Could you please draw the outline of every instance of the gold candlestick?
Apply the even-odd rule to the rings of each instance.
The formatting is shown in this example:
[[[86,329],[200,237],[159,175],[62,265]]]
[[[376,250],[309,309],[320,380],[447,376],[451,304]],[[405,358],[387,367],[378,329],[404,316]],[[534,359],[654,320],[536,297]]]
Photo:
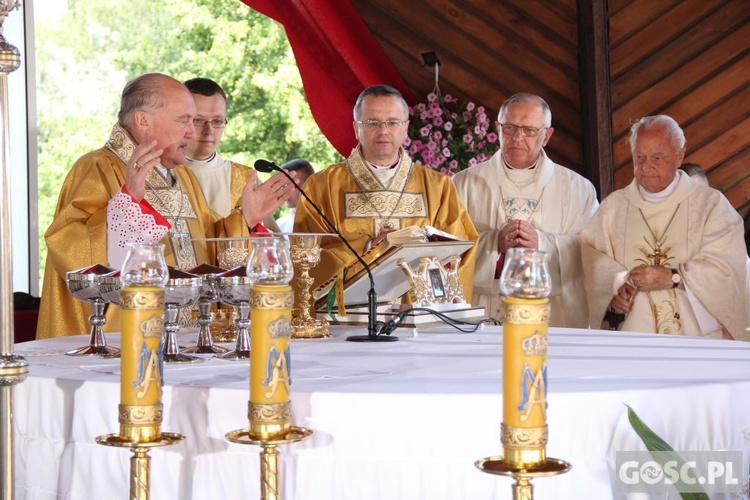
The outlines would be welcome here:
[[[121,373],[119,414],[120,432],[96,437],[96,443],[108,446],[130,448],[134,455],[131,459],[130,480],[130,499],[145,500],[149,499],[150,463],[148,448],[176,444],[184,439],[183,435],[161,432],[162,417],[163,353],[160,343],[164,328],[162,317],[165,305],[164,286],[168,279],[168,270],[163,258],[163,245],[131,244],[121,273],[123,285],[120,301],[121,311],[121,345],[120,369]]]
[[[310,269],[319,263],[321,250],[320,241],[323,234],[317,233],[299,233],[289,235],[291,246],[291,259],[298,272],[296,279],[298,294],[295,306],[295,313],[292,319],[291,338],[327,338],[331,336],[328,320],[314,318],[309,314],[312,307],[312,299],[310,288],[314,281],[309,273]]]
[[[250,296],[251,322],[250,398],[248,404],[249,427],[226,433],[227,440],[240,444],[260,444],[261,500],[277,500],[281,497],[278,482],[278,445],[295,442],[309,438],[312,434],[311,430],[290,425],[291,410],[290,395],[290,359],[291,311],[294,301],[294,294],[288,284],[292,277],[292,268],[288,250],[284,239],[266,237],[253,241],[251,254],[247,267],[247,277],[253,283]]]
[[[503,418],[501,426],[501,442],[503,446],[503,456],[486,458],[474,462],[479,469],[487,473],[511,476],[517,481],[513,486],[513,498],[517,500],[534,498],[531,478],[556,475],[566,472],[572,467],[567,462],[546,457],[546,447],[548,439],[547,416],[547,360],[549,309],[549,301],[546,297],[551,291],[545,253],[533,249],[513,248],[506,255],[506,263],[501,276],[501,288],[504,294],[505,314],[503,325]]]

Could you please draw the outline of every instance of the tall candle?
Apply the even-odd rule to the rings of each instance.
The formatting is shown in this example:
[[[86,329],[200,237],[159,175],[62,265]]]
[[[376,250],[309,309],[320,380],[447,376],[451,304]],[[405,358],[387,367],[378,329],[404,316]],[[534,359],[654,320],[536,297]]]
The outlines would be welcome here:
[[[546,395],[547,389],[547,349],[548,339],[547,332],[549,316],[549,302],[547,298],[522,298],[508,296],[504,297],[506,311],[503,326],[503,416],[502,437],[506,458],[515,462],[544,462],[547,437],[546,411],[547,407]]]
[[[291,376],[289,367],[291,362],[289,345],[291,329],[291,314],[294,298],[290,285],[266,285],[256,284],[252,286],[251,297],[250,401],[249,406],[250,434],[259,439],[270,439],[283,434],[289,427],[291,409],[290,402],[290,392]]]
[[[125,286],[121,291],[121,374],[119,414],[120,436],[125,440],[135,442],[150,442],[161,438],[162,407],[163,356],[160,347],[160,341],[164,330],[162,317],[165,301],[163,287],[140,285]]]

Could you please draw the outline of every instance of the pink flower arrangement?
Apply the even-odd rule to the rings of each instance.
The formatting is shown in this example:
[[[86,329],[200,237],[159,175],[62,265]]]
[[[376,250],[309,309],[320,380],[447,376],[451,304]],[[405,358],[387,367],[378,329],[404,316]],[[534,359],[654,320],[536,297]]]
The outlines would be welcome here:
[[[409,131],[404,146],[414,161],[450,176],[460,171],[487,160],[496,152],[499,147],[497,134],[491,130],[492,122],[483,106],[478,106],[472,102],[465,103],[447,94],[441,98],[433,92],[427,95],[427,102],[409,108]]]

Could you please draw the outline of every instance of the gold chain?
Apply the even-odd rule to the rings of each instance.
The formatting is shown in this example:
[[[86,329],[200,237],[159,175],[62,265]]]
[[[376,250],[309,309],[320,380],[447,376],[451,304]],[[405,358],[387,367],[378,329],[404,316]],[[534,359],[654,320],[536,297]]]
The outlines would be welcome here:
[[[640,208],[638,209],[641,216],[652,236],[654,240],[654,248],[661,248],[661,246],[664,242],[667,232],[671,225],[681,205],[681,202],[676,208],[668,222],[660,237],[657,237],[656,232],[653,230],[643,212]]]

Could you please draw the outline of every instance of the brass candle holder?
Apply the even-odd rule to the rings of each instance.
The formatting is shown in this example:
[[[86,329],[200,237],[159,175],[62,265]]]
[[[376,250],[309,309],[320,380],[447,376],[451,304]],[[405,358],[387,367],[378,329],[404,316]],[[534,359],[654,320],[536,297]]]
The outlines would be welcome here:
[[[545,456],[548,437],[547,414],[547,358],[549,311],[549,301],[546,297],[551,290],[545,252],[524,248],[511,248],[506,255],[506,263],[500,278],[501,289],[504,294],[505,315],[503,325],[503,420],[501,426],[501,443],[503,447],[503,455],[481,459],[475,462],[476,467],[486,473],[514,477],[513,500],[529,500],[533,498],[533,487],[530,481],[536,477],[553,476],[567,472],[571,467],[570,463]]]
[[[294,309],[291,328],[291,335],[292,339],[301,338],[326,338],[331,337],[330,326],[327,320],[314,318],[309,314],[312,307],[312,297],[310,289],[314,281],[309,273],[310,269],[319,263],[321,250],[320,243],[325,233],[294,233],[289,235],[291,260],[297,272],[296,281],[298,292]]]
[[[247,268],[247,277],[253,285],[250,296],[251,323],[250,399],[248,403],[248,413],[249,427],[229,432],[225,435],[229,441],[240,444],[253,444],[261,446],[260,460],[261,500],[278,500],[281,496],[278,481],[278,446],[307,439],[313,434],[311,430],[290,425],[291,410],[290,395],[290,363],[291,311],[294,301],[294,294],[288,284],[292,277],[292,266],[285,240],[271,237],[254,240]]]
[[[120,433],[97,436],[96,443],[107,446],[130,448],[132,453],[130,472],[130,499],[147,500],[150,495],[150,465],[149,448],[171,445],[183,441],[184,435],[161,432],[163,409],[161,402],[164,360],[161,339],[164,329],[162,317],[165,306],[164,287],[169,278],[166,264],[163,257],[163,245],[130,244],[127,256],[121,272],[122,287],[120,294],[122,340],[120,362],[120,404],[118,408]]]

